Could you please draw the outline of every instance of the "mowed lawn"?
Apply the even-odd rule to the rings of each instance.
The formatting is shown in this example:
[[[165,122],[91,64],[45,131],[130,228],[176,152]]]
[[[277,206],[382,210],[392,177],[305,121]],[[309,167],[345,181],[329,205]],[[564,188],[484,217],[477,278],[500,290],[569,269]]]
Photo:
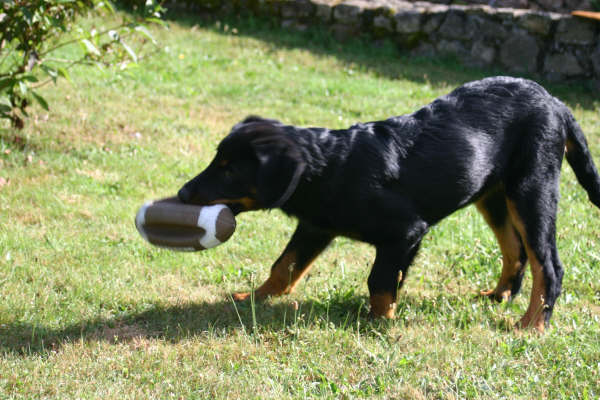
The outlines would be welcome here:
[[[218,141],[241,119],[250,113],[280,119],[287,123],[338,128],[413,111],[464,82],[497,73],[493,71],[466,68],[451,60],[414,59],[398,53],[390,42],[351,41],[340,45],[323,31],[289,32],[277,29],[268,22],[249,19],[203,20],[186,17],[171,19],[169,30],[152,29],[167,50],[116,75],[90,67],[72,71],[72,81],[44,88],[52,112],[35,107],[24,131],[12,131],[4,122],[0,129],[0,354],[0,398],[101,398],[105,399],[194,398],[407,398],[593,399],[600,397],[600,212],[590,203],[566,162],[563,169],[557,240],[565,271],[563,291],[546,335],[512,329],[528,305],[532,278],[528,270],[522,294],[509,304],[497,304],[475,298],[477,291],[493,287],[500,275],[501,256],[493,235],[473,206],[455,213],[430,231],[399,295],[396,321],[367,320],[368,293],[366,281],[375,252],[370,246],[339,237],[316,262],[310,275],[291,296],[235,306],[228,294],[261,284],[293,231],[296,222],[278,211],[240,214],[237,231],[226,244],[202,253],[178,253],[151,247],[136,232],[133,221],[136,210],[145,200],[172,195],[211,160]],[[596,162],[600,163],[600,100],[582,86],[554,85],[547,88],[567,103],[584,129]]]

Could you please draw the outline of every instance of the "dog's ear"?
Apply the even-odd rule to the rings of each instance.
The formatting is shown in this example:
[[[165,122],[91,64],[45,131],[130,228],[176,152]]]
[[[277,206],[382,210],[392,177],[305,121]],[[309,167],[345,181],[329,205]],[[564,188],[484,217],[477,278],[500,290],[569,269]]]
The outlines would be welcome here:
[[[269,123],[273,125],[281,125],[281,122],[275,119],[269,119],[254,115],[248,115],[242,122],[241,120],[241,124],[245,124],[255,122]]]
[[[253,149],[260,164],[257,177],[257,197],[262,206],[269,208],[281,207],[292,195],[297,187],[306,165],[297,144],[291,138],[287,137],[280,127],[269,123],[260,122],[251,128],[258,133],[251,142]]]
[[[232,130],[236,130],[243,129],[246,124],[261,123],[275,125],[282,125],[281,122],[275,119],[269,119],[254,115],[249,115],[243,120],[239,122],[234,126]]]

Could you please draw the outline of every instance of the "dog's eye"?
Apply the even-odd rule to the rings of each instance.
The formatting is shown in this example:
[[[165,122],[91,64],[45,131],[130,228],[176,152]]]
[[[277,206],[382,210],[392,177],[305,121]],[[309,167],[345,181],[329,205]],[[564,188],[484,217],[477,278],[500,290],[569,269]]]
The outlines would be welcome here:
[[[230,164],[228,164],[222,169],[224,169],[224,173],[225,177],[229,179],[233,177],[235,174],[235,167]]]

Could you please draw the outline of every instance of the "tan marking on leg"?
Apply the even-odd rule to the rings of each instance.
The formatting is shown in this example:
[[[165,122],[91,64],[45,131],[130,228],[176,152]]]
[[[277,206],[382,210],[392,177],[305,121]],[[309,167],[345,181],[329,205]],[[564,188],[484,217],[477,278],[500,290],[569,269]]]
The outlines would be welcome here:
[[[506,301],[511,297],[512,281],[520,272],[523,266],[520,260],[520,252],[521,244],[511,222],[510,218],[507,217],[503,226],[499,227],[494,226],[491,221],[491,217],[483,205],[482,200],[476,203],[477,209],[482,215],[492,230],[498,242],[502,255],[502,262],[503,266],[500,278],[494,290],[483,290],[479,292],[481,296],[493,297],[499,301]]]
[[[296,253],[291,251],[284,253],[273,267],[272,267],[270,275],[266,281],[259,287],[255,290],[254,294],[255,298],[260,299],[269,296],[277,296],[290,292],[290,283],[294,281],[296,257]],[[234,300],[241,301],[249,299],[251,296],[251,292],[242,292],[233,294]]]
[[[533,284],[530,303],[526,312],[517,325],[520,328],[534,328],[541,333],[544,332],[545,326],[544,310],[546,306],[545,303],[545,298],[546,294],[544,279],[541,264],[536,260],[534,262],[532,258],[531,267],[533,278]]]
[[[375,294],[370,296],[371,314],[376,317],[381,317],[389,319],[393,319],[395,315],[396,304],[392,294],[390,293],[384,293],[380,294]]]
[[[274,295],[276,296],[289,293],[291,283],[295,281],[295,275],[297,275],[295,269],[297,260],[296,253],[292,251],[286,253],[279,259],[277,263],[272,269],[269,278],[256,291],[257,295],[260,296]]]
[[[320,253],[318,253],[312,258],[307,261],[303,267],[302,265],[299,269],[297,264],[295,267],[292,274],[292,278],[289,283],[289,285],[285,293],[287,294],[292,293],[297,285],[305,275],[309,272],[312,267],[313,263],[316,258]]]
[[[541,333],[544,331],[545,317],[544,311],[545,305],[546,290],[543,272],[543,267],[528,242],[525,225],[520,217],[515,205],[512,201],[507,199],[507,206],[513,223],[521,235],[530,264],[533,278],[533,283],[529,306],[527,310],[521,319],[517,324],[517,328],[534,328]]]
[[[573,151],[574,146],[575,146],[572,140],[568,139],[567,140],[565,144],[565,153],[569,153],[569,152]]]
[[[264,298],[268,296],[277,296],[291,293],[299,282],[309,271],[316,256],[308,261],[305,265],[297,265],[297,257],[295,251],[290,251],[283,254],[272,269],[269,277],[260,287],[256,289],[254,294],[257,299]],[[234,300],[241,301],[249,299],[252,294],[248,292],[242,292],[233,294]]]

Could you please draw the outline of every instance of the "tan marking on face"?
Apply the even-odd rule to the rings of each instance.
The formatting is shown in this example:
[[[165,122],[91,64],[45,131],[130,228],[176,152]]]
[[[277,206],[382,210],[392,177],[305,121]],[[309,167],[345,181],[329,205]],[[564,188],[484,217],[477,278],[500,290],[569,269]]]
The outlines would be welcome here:
[[[521,235],[523,240],[526,252],[529,259],[533,278],[533,283],[529,306],[527,310],[517,325],[520,328],[534,328],[541,333],[545,330],[545,314],[544,310],[546,306],[545,302],[546,290],[543,272],[543,267],[537,258],[536,254],[531,248],[528,242],[526,232],[525,225],[518,212],[515,205],[511,200],[507,199],[507,206],[513,223]]]
[[[395,315],[395,311],[396,305],[393,295],[390,293],[384,293],[380,294],[375,294],[370,296],[370,300],[371,312],[375,317],[380,317],[389,319],[393,319]]]
[[[244,211],[254,210],[259,208],[256,200],[250,197],[240,197],[242,198],[230,199],[220,199],[214,200],[206,204],[208,205],[223,204],[227,205],[232,204],[240,204],[244,207]]]

